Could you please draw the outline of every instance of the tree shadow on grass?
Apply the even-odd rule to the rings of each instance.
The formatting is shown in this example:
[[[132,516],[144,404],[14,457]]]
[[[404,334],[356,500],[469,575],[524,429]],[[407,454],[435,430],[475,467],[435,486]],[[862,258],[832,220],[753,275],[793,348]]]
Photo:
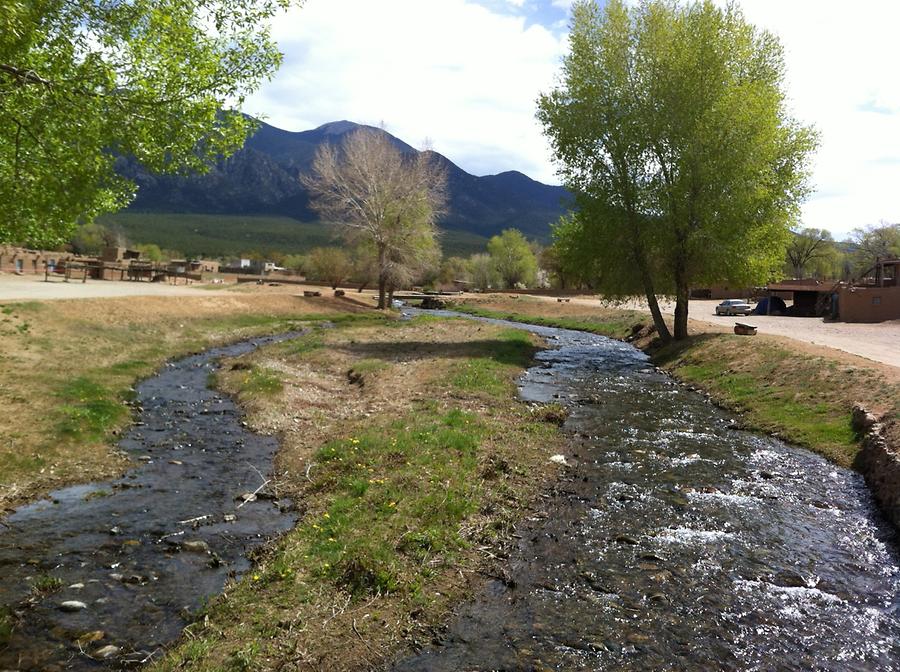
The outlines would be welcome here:
[[[661,341],[657,340],[647,349],[647,353],[651,356],[653,362],[658,366],[663,366],[677,360],[686,352],[693,348],[727,335],[728,334],[710,333],[702,333],[689,336],[688,338],[680,341],[673,341],[666,345],[662,345]]]
[[[358,342],[336,346],[341,350],[362,359],[379,359],[389,362],[406,362],[424,359],[450,358],[469,359],[487,358],[501,364],[527,367],[533,360],[535,354],[542,349],[525,340],[484,339],[474,341],[456,342],[407,341],[391,342]]]

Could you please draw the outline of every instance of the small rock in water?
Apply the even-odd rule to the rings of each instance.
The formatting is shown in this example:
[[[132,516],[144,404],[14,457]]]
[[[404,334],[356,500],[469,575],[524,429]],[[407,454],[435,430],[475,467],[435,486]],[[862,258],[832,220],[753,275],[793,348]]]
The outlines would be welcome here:
[[[109,534],[114,535],[122,534],[121,533],[122,531],[120,527],[116,526],[115,526],[109,530]]]
[[[87,604],[80,601],[72,600],[70,601],[65,601],[60,604],[60,610],[68,612],[76,612],[87,608]]]
[[[181,547],[183,551],[198,553],[204,553],[209,551],[209,546],[205,541],[199,540],[194,540],[192,541],[186,541],[182,542]]]
[[[630,536],[622,534],[624,535],[619,535],[614,539],[618,543],[622,543],[626,544],[635,545],[639,543],[638,540]]]
[[[76,639],[77,643],[82,645],[90,643],[101,640],[105,637],[105,632],[101,630],[97,630],[84,633]]]
[[[179,466],[183,465],[183,462],[179,460],[169,460],[169,464]]]
[[[83,583],[74,583],[69,586],[69,589],[73,589],[78,590],[85,588]]]
[[[236,520],[236,516],[233,514],[225,514],[222,519],[226,522],[232,522]]]
[[[107,659],[117,655],[120,651],[119,647],[112,645],[107,645],[95,651],[93,654],[94,658]]]
[[[257,498],[256,494],[248,492],[238,496],[236,499],[241,500],[245,502],[254,502]]]

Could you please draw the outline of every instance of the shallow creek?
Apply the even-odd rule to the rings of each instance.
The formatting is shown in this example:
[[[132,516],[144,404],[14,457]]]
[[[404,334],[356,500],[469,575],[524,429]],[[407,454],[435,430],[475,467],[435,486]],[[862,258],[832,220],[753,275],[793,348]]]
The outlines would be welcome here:
[[[23,507],[0,522],[0,606],[13,610],[19,617],[10,645],[0,649],[0,670],[39,670],[90,669],[100,664],[147,661],[161,654],[163,645],[174,640],[205,600],[221,591],[228,577],[248,569],[247,551],[294,525],[290,502],[260,497],[243,505],[242,494],[254,492],[271,472],[277,440],[254,434],[243,427],[241,413],[232,400],[208,387],[208,380],[221,357],[242,355],[261,345],[298,335],[284,334],[217,348],[167,364],[159,374],[137,385],[135,422],[118,446],[143,464],[116,481],[67,488],[51,493],[51,498]],[[37,594],[34,584],[48,586],[48,579],[62,587]],[[84,634],[101,632],[102,638],[87,637],[77,642]]]
[[[521,397],[532,402],[560,401],[572,409],[564,428],[573,438],[564,475],[538,515],[520,524],[504,581],[493,581],[473,600],[460,608],[439,644],[392,665],[394,672],[472,670],[900,670],[900,556],[893,531],[880,516],[860,477],[810,452],[735,427],[733,417],[653,368],[642,353],[626,344],[583,333],[493,321],[527,329],[548,338],[555,348],[538,354],[539,363],[521,378]]]

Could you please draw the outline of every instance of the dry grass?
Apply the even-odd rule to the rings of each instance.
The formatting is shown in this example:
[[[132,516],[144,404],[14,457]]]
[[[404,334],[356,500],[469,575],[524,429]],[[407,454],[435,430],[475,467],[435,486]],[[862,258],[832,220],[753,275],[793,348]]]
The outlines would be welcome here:
[[[168,358],[260,333],[287,329],[296,320],[315,315],[337,315],[362,309],[331,299],[303,299],[288,293],[238,293],[193,297],[147,297],[19,302],[8,302],[0,306],[0,510],[69,483],[113,476],[129,464],[112,449],[116,433],[131,417],[126,402],[134,383],[157,369]]]
[[[280,488],[288,490],[305,509],[300,523],[261,559],[251,575],[227,589],[157,669],[354,670],[375,667],[403,647],[430,641],[430,629],[448,618],[450,608],[482,581],[489,562],[555,468],[548,460],[563,441],[554,424],[515,400],[514,380],[535,352],[533,336],[460,320],[421,319],[379,327],[350,325],[264,349],[243,358],[241,366],[220,376],[219,384],[238,394],[254,427],[282,435],[282,448],[276,461]],[[248,389],[248,370],[275,373],[283,384],[281,390]]]

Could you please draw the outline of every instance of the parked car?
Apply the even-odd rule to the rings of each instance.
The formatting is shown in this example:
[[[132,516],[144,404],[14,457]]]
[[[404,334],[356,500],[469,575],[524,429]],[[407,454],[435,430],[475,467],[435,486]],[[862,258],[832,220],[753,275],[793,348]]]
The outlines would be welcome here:
[[[753,306],[741,299],[726,299],[716,306],[715,311],[716,315],[750,315],[753,311]]]

